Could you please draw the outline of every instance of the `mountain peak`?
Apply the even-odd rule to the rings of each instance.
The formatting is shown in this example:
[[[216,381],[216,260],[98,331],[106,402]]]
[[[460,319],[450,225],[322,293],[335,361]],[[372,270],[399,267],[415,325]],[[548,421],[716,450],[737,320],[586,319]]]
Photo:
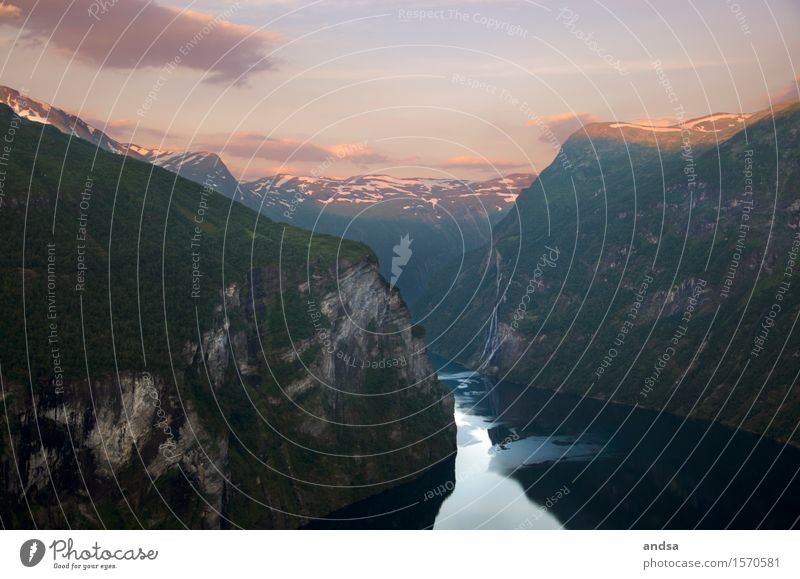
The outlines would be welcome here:
[[[568,140],[589,138],[590,139],[621,140],[629,143],[664,148],[680,147],[686,139],[696,146],[712,145],[730,137],[742,129],[748,119],[756,118],[757,114],[717,112],[710,114],[682,121],[674,124],[664,125],[619,121],[590,123],[573,133]]]
[[[90,125],[77,116],[38,100],[24,95],[17,90],[6,86],[0,86],[0,103],[8,105],[17,115],[30,121],[53,126],[63,133],[74,135],[89,142],[102,149],[117,154],[124,155],[162,167],[198,183],[209,184],[223,194],[233,197],[238,184],[218,154],[206,151],[184,151],[145,147],[132,143],[122,143],[110,137],[100,130]]]
[[[664,126],[652,124],[646,124],[622,122],[608,123],[609,128],[628,128],[661,133],[671,133],[689,130],[704,132],[712,132],[716,133],[725,132],[733,128],[738,130],[751,115],[750,114],[730,113],[713,113],[708,115],[692,119],[679,123]]]

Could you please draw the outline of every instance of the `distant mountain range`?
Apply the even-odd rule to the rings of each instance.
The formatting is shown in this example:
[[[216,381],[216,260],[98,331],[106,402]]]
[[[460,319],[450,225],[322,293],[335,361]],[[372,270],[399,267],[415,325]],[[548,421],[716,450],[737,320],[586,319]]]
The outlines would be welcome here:
[[[300,193],[321,204],[342,206],[367,203],[381,203],[390,198],[409,197],[408,210],[416,214],[439,203],[455,214],[463,214],[460,204],[484,203],[488,215],[499,215],[508,210],[515,200],[519,190],[529,185],[535,175],[519,173],[480,182],[468,182],[455,179],[415,178],[397,178],[384,175],[365,175],[342,179],[282,174],[239,183],[218,154],[205,151],[179,151],[145,147],[132,143],[119,142],[77,116],[39,100],[29,97],[10,87],[0,86],[0,103],[6,104],[20,116],[34,122],[51,125],[63,132],[88,141],[106,151],[154,164],[201,184],[207,184],[222,193],[257,209],[261,206],[261,196],[266,193],[265,208],[288,208],[297,204],[295,196]]]
[[[382,273],[388,280],[394,245],[406,234],[417,241],[413,245],[414,257],[396,284],[411,305],[426,289],[430,273],[449,260],[489,240],[492,226],[512,208],[520,190],[530,185],[535,174],[518,173],[475,182],[436,178],[401,178],[384,175],[362,175],[344,179],[280,174],[246,182],[238,182],[219,155],[209,152],[163,150],[119,142],[76,116],[7,87],[0,86],[0,102],[9,106],[20,116],[34,122],[51,125],[64,133],[85,140],[106,151],[156,165],[197,183],[206,185],[278,222],[288,223],[320,233],[331,234],[366,243],[378,253]]]
[[[379,257],[382,274],[388,279],[392,278],[391,266],[397,244],[405,237],[411,238],[411,256],[396,284],[414,312],[415,301],[426,291],[431,276],[449,260],[454,259],[490,240],[493,225],[511,210],[520,190],[530,184],[535,177],[530,174],[514,174],[480,182],[467,182],[454,179],[401,178],[384,175],[365,175],[345,179],[302,177],[279,175],[241,184],[237,199],[275,221],[289,223],[320,233],[330,234],[367,243]]]
[[[457,219],[475,215],[477,207],[492,220],[506,212],[514,203],[520,190],[528,186],[534,178],[533,174],[517,173],[484,181],[470,182],[454,179],[428,178],[401,178],[384,175],[362,175],[343,179],[323,177],[295,176],[282,174],[241,184],[244,202],[253,205],[262,203],[266,209],[277,208],[282,212],[294,209],[298,203],[298,194],[320,206],[339,214],[355,216],[364,211],[366,205],[391,203],[391,207],[385,207],[379,210],[382,214],[403,214],[407,217],[432,218],[440,219],[446,218],[448,214]]]

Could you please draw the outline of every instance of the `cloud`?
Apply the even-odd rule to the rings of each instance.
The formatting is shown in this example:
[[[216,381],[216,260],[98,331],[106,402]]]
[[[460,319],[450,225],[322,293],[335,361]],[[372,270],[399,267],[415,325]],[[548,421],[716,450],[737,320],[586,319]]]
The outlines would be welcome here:
[[[280,164],[278,165],[270,166],[268,169],[268,174],[277,174],[281,173],[288,174],[298,174],[302,172],[300,167],[292,165]]]
[[[342,143],[326,148],[334,157],[356,163],[367,165],[388,162],[389,158],[381,153],[376,152],[364,143]]]
[[[541,116],[528,120],[528,125],[537,127],[540,131],[539,140],[545,143],[551,143],[553,137],[561,144],[573,133],[585,124],[600,121],[599,117],[591,113],[585,112],[565,112],[556,114]]]
[[[654,127],[669,127],[674,126],[680,123],[680,121],[677,117],[671,116],[664,116],[660,117],[642,117],[634,118],[631,122],[631,124]]]
[[[346,160],[353,163],[362,164],[386,163],[389,158],[374,150],[365,143],[341,143],[328,146],[319,145],[294,139],[267,137],[259,132],[238,132],[232,136],[224,135],[212,135],[201,140],[198,145],[206,149],[218,151],[222,154],[247,159],[258,159],[290,163],[316,163],[333,162],[337,160]]]
[[[798,92],[798,83],[800,83],[800,76],[798,76],[793,80],[770,95],[769,101],[765,101],[764,108],[768,107],[770,101],[774,105],[795,100],[797,100],[800,96]]]
[[[230,171],[241,181],[250,181],[260,179],[266,176],[270,176],[279,174],[300,175],[306,174],[307,171],[296,165],[278,163],[274,165],[267,163],[245,163],[226,160],[225,161]]]
[[[83,116],[84,120],[93,127],[101,130],[116,140],[123,142],[128,142],[133,141],[139,143],[142,139],[153,140],[161,140],[165,135],[164,130],[144,126],[129,118],[117,118],[105,120],[99,118]]]
[[[260,133],[250,132],[241,132],[231,136],[227,143],[214,140],[208,141],[203,147],[223,149],[226,154],[243,158],[259,158],[273,161],[300,162],[319,162],[325,160],[331,153],[324,148],[313,144],[292,139],[274,138],[269,138]]]
[[[199,12],[164,7],[148,0],[49,0],[43,3],[32,0],[7,0],[0,10],[0,24],[23,26],[23,38],[45,43],[54,51],[69,54],[86,63],[128,70],[138,67],[164,67],[174,65],[205,72],[208,82],[242,82],[254,72],[274,69],[274,62],[263,57],[279,40],[277,35],[258,31],[255,27],[233,24],[226,20],[238,7],[238,3],[217,16]]]
[[[5,19],[14,20],[18,20],[21,15],[21,10],[16,6],[8,4],[0,4],[0,18]]]
[[[449,157],[442,167],[450,169],[471,169],[479,171],[492,172],[507,170],[525,169],[529,168],[528,164],[510,160],[494,158],[489,158],[474,156],[468,156],[455,156]]]

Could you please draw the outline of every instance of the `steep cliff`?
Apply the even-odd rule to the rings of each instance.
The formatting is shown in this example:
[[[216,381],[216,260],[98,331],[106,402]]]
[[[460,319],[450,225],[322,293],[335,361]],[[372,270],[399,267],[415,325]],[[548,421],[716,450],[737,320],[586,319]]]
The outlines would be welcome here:
[[[674,127],[653,129],[624,123],[593,123],[573,134],[534,184],[519,195],[517,209],[496,226],[494,243],[466,256],[463,266],[456,262],[430,285],[428,340],[435,350],[513,382],[717,421],[795,444],[800,411],[794,386],[800,349],[795,324],[800,306],[800,285],[796,270],[799,219],[800,105],[790,102],[777,109],[748,116],[719,114]]]
[[[0,301],[2,427],[0,437],[0,517],[9,527],[294,528],[386,489],[414,479],[436,464],[446,463],[456,449],[451,394],[437,381],[402,300],[380,275],[375,257],[363,246],[280,226],[215,193],[151,165],[99,151],[87,143],[13,116],[7,108],[0,106],[0,130],[11,135],[0,199],[1,274]]]

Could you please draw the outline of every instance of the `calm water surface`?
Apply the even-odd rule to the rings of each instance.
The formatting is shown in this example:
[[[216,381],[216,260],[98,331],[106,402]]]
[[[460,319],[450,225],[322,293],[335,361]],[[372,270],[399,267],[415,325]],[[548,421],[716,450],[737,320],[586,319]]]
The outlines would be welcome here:
[[[440,379],[453,390],[456,400],[455,420],[458,427],[458,451],[456,459],[439,465],[421,478],[332,514],[331,520],[314,522],[310,527],[339,528],[529,529],[592,528],[796,528],[800,514],[800,451],[747,433],[738,432],[715,424],[505,383],[499,384],[455,364],[432,358]]]

